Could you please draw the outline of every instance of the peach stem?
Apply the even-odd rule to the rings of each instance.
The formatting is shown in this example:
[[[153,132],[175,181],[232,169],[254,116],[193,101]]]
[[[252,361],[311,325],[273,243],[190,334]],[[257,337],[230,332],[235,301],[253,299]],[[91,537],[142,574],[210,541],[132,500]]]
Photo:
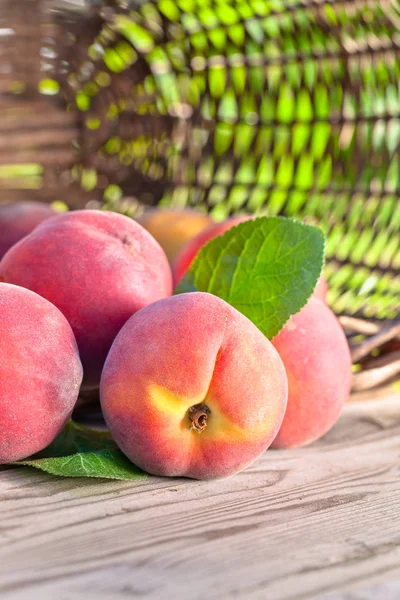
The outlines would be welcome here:
[[[207,405],[201,403],[190,407],[189,412],[189,418],[191,422],[191,426],[190,429],[194,429],[196,432],[200,433],[206,428],[207,424],[207,417],[211,412]]]

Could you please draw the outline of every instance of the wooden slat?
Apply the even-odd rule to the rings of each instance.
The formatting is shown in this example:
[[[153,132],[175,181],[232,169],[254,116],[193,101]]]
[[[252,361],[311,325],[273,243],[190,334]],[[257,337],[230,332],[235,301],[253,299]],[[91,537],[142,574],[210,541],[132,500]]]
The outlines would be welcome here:
[[[40,151],[46,147],[51,146],[55,148],[69,147],[74,139],[78,134],[77,128],[59,128],[28,131],[22,130],[15,132],[11,135],[7,133],[3,136],[0,132],[0,151],[7,149],[11,156],[11,161],[15,151],[22,149],[28,151],[31,149],[36,148]]]
[[[76,122],[76,117],[66,112],[55,110],[43,109],[38,112],[26,113],[25,109],[14,113],[8,111],[3,115],[0,108],[0,135],[7,132],[17,131],[22,132],[40,129],[58,128],[62,129],[69,128],[73,128],[77,131]]]
[[[0,594],[8,600],[55,599],[114,600],[127,598],[213,600],[229,598],[255,600],[398,600],[400,587],[400,488],[399,465],[400,429],[399,394],[394,393],[383,400],[348,405],[340,422],[323,440],[309,448],[290,451],[269,451],[251,467],[237,476],[220,481],[208,482],[154,478],[136,484],[132,483],[54,478],[34,471],[11,469],[0,473]]]
[[[17,75],[9,74],[0,74],[0,93],[7,93],[11,91],[16,81],[21,81],[19,80]]]
[[[36,187],[39,187],[37,182],[41,180],[40,176],[36,177],[29,176],[31,177],[15,178],[6,178],[0,177],[0,190],[15,189],[25,190],[29,190]]]
[[[64,202],[72,208],[81,208],[91,201],[97,201],[101,199],[101,192],[96,191],[87,192],[77,187],[67,187],[63,186],[55,187],[45,187],[41,189],[3,189],[1,192],[0,204],[30,200],[34,200],[44,202],[52,202],[55,200],[60,200]]]
[[[6,115],[10,111],[16,114],[29,114],[40,113],[46,110],[51,114],[54,110],[61,111],[55,99],[48,99],[46,100],[38,95],[35,97],[28,97],[9,94],[0,96],[0,115]]]
[[[6,150],[0,151],[0,165],[24,164],[35,163],[45,166],[49,165],[54,166],[60,166],[60,168],[73,164],[77,157],[77,152],[66,148],[64,149],[56,148],[52,150],[31,150],[10,153]]]

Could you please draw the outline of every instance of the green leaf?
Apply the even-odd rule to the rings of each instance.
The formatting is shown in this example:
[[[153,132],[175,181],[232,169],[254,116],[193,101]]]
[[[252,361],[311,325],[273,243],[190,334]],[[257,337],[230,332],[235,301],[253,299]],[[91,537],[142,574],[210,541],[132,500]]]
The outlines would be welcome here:
[[[67,424],[63,430],[53,442],[46,448],[42,451],[34,455],[33,459],[46,458],[63,457],[77,453],[93,452],[103,450],[114,450],[119,449],[108,431],[98,431],[83,426],[71,420]]]
[[[44,450],[32,457],[13,464],[33,467],[54,475],[66,477],[87,477],[123,480],[141,480],[146,478],[147,474],[131,463],[118,448],[108,432],[101,432],[89,429],[70,421],[55,441]]]
[[[324,266],[325,237],[321,229],[291,219],[280,217],[263,217],[242,223],[220,236],[212,240],[202,248],[183,279],[177,287],[176,293],[199,291],[208,292],[222,298],[245,315],[270,339],[278,333],[292,314],[297,313],[306,303],[313,291]]]
[[[94,452],[86,452],[78,453],[68,456],[20,461],[15,464],[33,467],[41,470],[53,475],[67,477],[84,477],[101,478],[123,480],[139,480],[146,479],[147,474],[134,465],[118,450],[113,450],[105,449]]]

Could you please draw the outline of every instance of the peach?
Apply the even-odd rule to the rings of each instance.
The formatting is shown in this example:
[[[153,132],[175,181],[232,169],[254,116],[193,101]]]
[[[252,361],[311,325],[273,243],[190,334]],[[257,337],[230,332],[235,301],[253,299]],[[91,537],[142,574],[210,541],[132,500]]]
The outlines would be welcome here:
[[[186,244],[178,255],[174,264],[173,269],[174,285],[176,286],[181,280],[193,261],[199,251],[206,243],[237,225],[252,218],[248,216],[240,216],[238,217],[232,217],[223,222],[217,223],[210,226],[193,238]]]
[[[0,340],[0,464],[21,460],[43,449],[53,441],[69,419],[78,396],[83,373],[76,342],[71,327],[60,311],[49,302],[31,291],[12,285],[0,283],[0,302],[2,325]]]
[[[313,293],[313,296],[320,300],[324,301],[325,303],[327,296],[328,290],[328,286],[327,281],[324,275],[322,274],[319,279]]]
[[[333,426],[339,417],[350,392],[352,373],[352,364],[348,344],[342,328],[335,315],[322,301],[312,297],[304,308],[292,317],[282,330],[272,341],[286,368],[289,386],[288,405],[282,426],[273,444],[277,448],[287,448],[307,445],[321,437]]]
[[[49,300],[62,311],[71,325],[76,337],[84,369],[84,385],[86,389],[98,386],[103,365],[114,338],[122,326],[136,311],[150,303],[172,294],[172,276],[167,259],[162,249],[149,233],[133,220],[120,214],[103,211],[83,210],[60,215],[44,222],[29,235],[8,251],[0,263],[0,276],[3,280],[32,290]]]
[[[40,202],[27,201],[13,204],[0,205],[0,259],[15,244],[24,237],[30,233],[42,222],[47,219],[56,215],[58,213],[50,206]]]
[[[282,362],[269,340],[243,315],[222,300],[210,294],[197,292],[179,295],[159,301],[136,313],[123,327],[113,344],[104,366],[100,389],[102,410],[112,435],[127,457],[149,473],[167,476],[183,476],[200,479],[212,479],[234,474],[253,462],[272,442],[283,419],[287,397],[287,379]]]
[[[142,218],[139,219],[139,223],[156,239],[164,250],[171,264],[174,262],[178,254],[186,243],[206,228],[213,224],[212,218],[207,215],[188,209],[181,210],[173,209],[154,209],[145,214]]]

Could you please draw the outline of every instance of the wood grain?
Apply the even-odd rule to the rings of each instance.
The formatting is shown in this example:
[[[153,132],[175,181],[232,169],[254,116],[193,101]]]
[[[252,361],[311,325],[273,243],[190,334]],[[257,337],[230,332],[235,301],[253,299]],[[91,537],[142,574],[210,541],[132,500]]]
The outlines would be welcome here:
[[[131,598],[211,600],[224,598],[280,600],[399,600],[400,591],[400,394],[393,393],[383,400],[349,404],[339,423],[323,440],[309,448],[290,451],[270,451],[243,473],[225,480],[210,482],[154,478],[138,483],[53,478],[32,470],[6,469],[0,473],[0,597],[13,599],[108,600]]]

